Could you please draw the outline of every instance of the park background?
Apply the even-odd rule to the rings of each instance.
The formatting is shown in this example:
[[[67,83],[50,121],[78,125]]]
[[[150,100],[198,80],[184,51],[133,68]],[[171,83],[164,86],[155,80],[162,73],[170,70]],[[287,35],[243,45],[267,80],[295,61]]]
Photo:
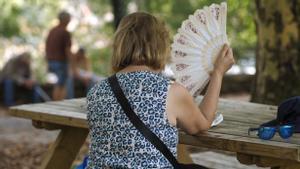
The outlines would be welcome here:
[[[33,58],[33,67],[36,78],[42,84],[46,82],[45,75],[47,71],[44,49],[47,33],[57,22],[57,14],[62,10],[67,10],[73,16],[68,28],[72,35],[73,46],[71,50],[75,51],[81,46],[86,48],[88,58],[91,60],[93,70],[97,75],[106,76],[110,74],[109,63],[111,52],[111,44],[116,25],[122,16],[137,11],[146,11],[164,20],[169,28],[172,37],[185,19],[196,10],[212,3],[219,3],[225,1],[219,0],[50,0],[0,0],[0,70],[8,59],[25,51],[29,51]],[[231,79],[224,83],[228,87],[223,90],[223,97],[232,96],[231,98],[277,105],[282,100],[300,93],[300,0],[227,0],[228,7],[227,26],[228,36],[238,64],[230,70],[228,77],[240,77]],[[30,122],[12,118],[7,115],[7,108],[1,108],[0,119],[0,168],[36,168],[40,161],[41,155],[53,139],[56,133],[42,133],[30,127]],[[238,164],[231,159],[232,164],[225,164],[239,168]],[[225,160],[221,160],[220,165],[228,158],[224,156]]]

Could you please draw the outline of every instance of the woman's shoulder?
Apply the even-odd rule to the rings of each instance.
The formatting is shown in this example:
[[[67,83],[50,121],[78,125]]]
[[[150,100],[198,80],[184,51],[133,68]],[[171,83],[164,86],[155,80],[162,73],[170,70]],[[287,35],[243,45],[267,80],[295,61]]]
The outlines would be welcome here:
[[[177,112],[176,114],[181,112],[182,108],[186,107],[187,105],[191,105],[191,104],[193,101],[194,103],[193,98],[186,88],[180,84],[176,82],[175,82],[171,84],[168,93],[168,104],[167,108],[169,111],[174,113]]]
[[[187,97],[191,97],[190,93],[188,91],[185,87],[178,83],[174,81],[172,81],[171,80],[170,85],[169,93],[173,96],[178,99],[183,99]]]
[[[134,81],[130,81],[132,80],[139,80],[155,82],[157,81],[158,82],[164,81],[168,82],[169,80],[169,78],[160,73],[158,73],[150,71],[134,71],[132,72],[123,72],[117,73],[117,76],[120,81],[124,81],[124,80],[129,83]]]
[[[116,75],[121,77],[124,76],[139,77],[151,76],[155,76],[159,77],[163,75],[160,73],[147,70],[136,70],[138,71],[122,72],[117,72]]]

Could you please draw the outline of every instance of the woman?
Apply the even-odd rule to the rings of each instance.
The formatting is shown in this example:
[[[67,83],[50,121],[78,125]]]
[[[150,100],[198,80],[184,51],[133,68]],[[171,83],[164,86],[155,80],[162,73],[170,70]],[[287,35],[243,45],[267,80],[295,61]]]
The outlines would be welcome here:
[[[195,134],[209,129],[215,114],[223,76],[226,71],[231,67],[234,62],[232,51],[226,44],[217,59],[215,64],[215,68],[211,74],[211,80],[208,87],[207,92],[199,108],[194,102],[192,97],[184,87],[176,83],[172,83],[169,79],[159,74],[164,68],[169,59],[169,39],[168,32],[164,24],[152,15],[146,13],[138,12],[124,17],[120,23],[115,35],[113,46],[112,69],[116,74],[121,87],[135,112],[139,117],[149,128],[153,132],[165,143],[176,157],[176,148],[178,141],[178,134],[177,127],[182,129],[190,134]],[[107,79],[94,86],[88,94],[87,98],[88,118],[91,140],[88,167],[89,169],[104,168],[172,168],[171,164],[167,161],[161,153],[157,150],[142,136],[128,119],[115,98],[109,85]]]
[[[75,97],[75,90],[74,92],[75,86],[73,86],[77,83],[84,86],[85,87],[85,91],[87,91],[94,85],[105,78],[98,76],[92,72],[92,69],[91,64],[87,56],[86,55],[85,49],[81,47],[74,55],[71,66],[70,75],[67,81],[67,98],[70,99]]]
[[[74,78],[83,82],[87,87],[90,82],[91,76],[91,65],[87,57],[86,58],[85,49],[83,48],[79,48],[79,49],[75,55],[74,62],[74,66],[73,70]]]

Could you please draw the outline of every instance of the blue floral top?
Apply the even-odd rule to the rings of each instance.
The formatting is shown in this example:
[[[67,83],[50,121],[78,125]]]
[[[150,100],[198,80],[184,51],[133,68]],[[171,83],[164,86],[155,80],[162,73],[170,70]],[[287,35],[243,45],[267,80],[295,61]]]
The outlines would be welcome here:
[[[114,96],[106,78],[91,89],[87,96],[87,103],[88,113],[87,115],[90,132],[91,141],[89,153],[88,169],[113,168],[129,168],[133,169],[142,168],[173,168],[164,156],[147,140],[140,133],[133,125],[126,116],[121,107]],[[150,130],[156,134],[168,147],[176,157],[176,148],[178,141],[178,129],[171,125],[167,119],[166,112],[166,100],[168,88],[170,80],[160,74],[146,71],[135,71],[137,72],[121,73],[117,74],[118,80],[126,97],[129,101],[134,111]]]

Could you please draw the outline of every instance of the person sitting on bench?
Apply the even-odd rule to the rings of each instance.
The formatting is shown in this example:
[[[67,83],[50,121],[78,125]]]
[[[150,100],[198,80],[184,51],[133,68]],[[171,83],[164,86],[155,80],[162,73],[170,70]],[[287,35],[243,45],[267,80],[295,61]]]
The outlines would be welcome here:
[[[39,98],[36,88],[36,83],[34,79],[32,77],[31,66],[30,61],[31,63],[31,58],[29,53],[25,52],[8,60],[7,62],[0,73],[0,82],[3,82],[4,96],[4,104],[7,106],[11,106],[15,104],[15,91],[16,87],[20,88],[25,91],[30,91],[32,96],[31,97],[33,102],[38,102]]]
[[[104,77],[99,76],[95,74],[92,70],[90,61],[86,55],[85,49],[82,47],[76,52],[78,53],[75,53],[73,61],[71,65],[71,74],[68,79],[67,82],[67,98],[70,99],[75,97],[75,91],[74,93],[75,84],[78,83],[82,84],[85,88],[85,91],[88,92],[90,88],[94,86],[97,83],[104,79]]]

